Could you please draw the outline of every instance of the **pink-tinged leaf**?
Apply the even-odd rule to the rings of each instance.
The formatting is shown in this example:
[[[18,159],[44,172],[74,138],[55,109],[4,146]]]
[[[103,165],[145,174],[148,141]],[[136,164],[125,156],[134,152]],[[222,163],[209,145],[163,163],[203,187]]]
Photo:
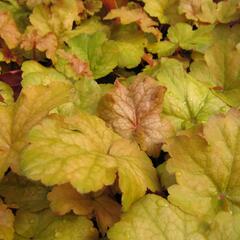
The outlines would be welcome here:
[[[123,85],[118,81],[115,82],[115,87],[113,91],[105,95],[101,101],[99,107],[99,111],[100,117],[106,121],[117,133],[126,138],[136,140],[141,146],[142,150],[147,151],[148,155],[157,156],[161,149],[161,145],[165,138],[172,134],[172,128],[168,121],[161,117],[162,106],[164,95],[166,88],[159,85],[150,77],[140,75],[135,80],[128,88]]]

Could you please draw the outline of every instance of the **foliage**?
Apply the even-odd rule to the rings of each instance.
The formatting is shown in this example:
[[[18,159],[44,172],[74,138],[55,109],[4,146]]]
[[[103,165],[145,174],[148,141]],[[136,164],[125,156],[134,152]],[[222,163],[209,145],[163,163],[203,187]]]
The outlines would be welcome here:
[[[0,239],[5,240],[100,240],[240,240],[240,234],[240,86],[240,0],[215,1],[211,0],[13,0],[0,1]]]

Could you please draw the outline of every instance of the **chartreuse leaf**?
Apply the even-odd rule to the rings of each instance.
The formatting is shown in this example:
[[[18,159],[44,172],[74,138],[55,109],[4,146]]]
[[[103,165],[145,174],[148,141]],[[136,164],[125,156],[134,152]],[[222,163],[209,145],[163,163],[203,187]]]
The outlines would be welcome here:
[[[79,81],[74,82],[74,93],[70,101],[58,107],[52,111],[50,112],[53,113],[57,113],[61,115],[70,115],[79,110],[92,114],[96,114],[97,112],[97,107],[102,95],[104,95],[104,90],[102,90],[102,88],[100,84],[99,84],[95,81],[91,79],[84,78]],[[106,87],[107,84],[102,84]]]
[[[110,240],[142,240],[146,239],[157,240],[180,240],[191,239],[206,240],[201,233],[202,230],[197,218],[189,215],[183,212],[176,207],[172,205],[166,200],[156,195],[147,195],[134,204],[128,212],[122,215],[121,221],[117,223],[108,231],[108,236]]]
[[[6,204],[15,208],[19,208],[33,212],[38,211],[44,209],[48,207],[49,203],[47,199],[47,196],[49,189],[46,187],[37,182],[30,181],[23,177],[21,177],[11,172],[10,171],[3,179],[0,183],[0,194],[4,199]]]
[[[11,240],[13,239],[14,231],[13,225],[14,223],[14,216],[10,209],[7,208],[7,205],[3,204],[1,200],[0,201],[0,239],[5,240]]]
[[[178,45],[169,41],[160,41],[153,43],[149,43],[147,46],[147,48],[149,52],[158,54],[158,57],[166,57],[171,55],[175,52],[178,47]]]
[[[228,108],[226,104],[217,97],[213,95],[211,91],[203,84],[198,81],[184,71],[183,64],[176,60],[170,59],[163,59],[159,68],[155,74],[159,83],[167,88],[167,91],[164,98],[163,107],[163,113],[175,124],[176,128],[188,128],[195,125],[195,124],[207,121],[210,116],[216,113],[226,111]]]
[[[214,43],[212,47],[205,52],[204,60],[199,60],[191,66],[192,74],[195,78],[206,83],[210,87],[214,89],[214,93],[222,99],[231,106],[238,107],[240,104],[240,89],[239,85],[240,81],[240,68],[239,63],[240,59],[240,55],[236,47],[240,40],[239,25],[232,28],[226,26],[220,26],[215,29],[214,35]]]
[[[92,222],[84,217],[80,216],[68,215],[62,217],[58,217],[48,210],[36,213],[32,213],[24,210],[19,210],[16,215],[14,226],[15,228],[15,239],[22,239],[26,240],[30,239],[43,240],[50,240],[54,239],[65,240],[98,240],[98,232],[93,226]]]
[[[14,113],[13,120],[14,124],[12,125],[11,134],[12,142],[11,151],[11,155],[12,167],[18,172],[18,152],[20,152],[27,142],[25,137],[29,130],[46,116],[48,115],[49,111],[70,100],[71,92],[73,87],[71,83],[66,80],[64,81],[63,77],[59,78],[59,76],[55,70],[41,67],[36,63],[32,62],[28,62],[23,65],[23,78],[23,88],[20,95],[17,100],[14,106]],[[35,74],[32,72],[36,71],[36,75],[39,76],[42,71],[43,73],[43,77],[41,77],[37,80],[33,81]]]
[[[93,74],[94,80],[104,76],[108,74],[117,66],[118,60],[118,50],[115,42],[107,39],[106,33],[100,31],[91,34],[83,33],[70,39],[67,41],[69,48],[70,53],[78,59],[85,62],[89,67]],[[71,62],[68,58],[66,61],[61,60],[61,54],[59,54],[60,60],[56,63],[56,67],[59,71],[67,73],[72,71],[68,69],[72,67],[73,71],[79,75],[78,71],[71,66]],[[76,78],[80,76],[75,76]]]
[[[179,0],[161,0],[163,1],[156,0],[152,0],[150,1],[146,0],[142,0],[145,4],[144,9],[149,15],[153,17],[157,17],[159,19],[160,23],[164,24],[168,23],[169,24],[175,24],[178,22],[184,21],[184,17],[181,16],[178,12],[178,8]]]
[[[165,56],[169,56],[173,54],[177,48],[181,47],[182,49],[189,50],[194,50],[203,53],[208,49],[212,42],[212,32],[214,27],[213,25],[205,26],[200,26],[197,30],[193,30],[191,25],[190,25],[186,23],[177,23],[176,25],[172,26],[168,29],[168,33],[167,36],[170,41],[161,41],[154,43],[150,43],[147,47],[149,51],[153,53],[157,53],[159,58]]]
[[[142,32],[138,30],[136,25],[125,25],[121,26],[121,27],[113,29],[113,31],[111,37],[115,42],[119,50],[118,59],[118,65],[119,67],[123,67],[132,68],[138,66],[141,61],[141,59],[144,54],[144,48],[147,44],[147,40]]]
[[[116,178],[116,174],[118,171],[120,189],[123,193],[123,207],[125,211],[135,201],[144,195],[148,187],[153,191],[158,190],[158,182],[155,170],[152,166],[150,161],[145,153],[139,150],[137,144],[121,138],[115,134],[112,130],[106,127],[104,122],[95,116],[89,115],[85,113],[78,113],[69,117],[61,117],[53,116],[44,120],[30,131],[28,140],[29,144],[22,154],[21,161],[21,172],[30,179],[37,180],[41,180],[44,184],[49,185],[62,184],[70,182],[80,193],[87,193],[91,191],[97,191],[101,189],[106,185],[112,185]]]
[[[163,87],[158,85],[156,81],[150,77],[142,75],[139,75],[128,88],[116,81],[114,90],[104,96],[99,105],[99,116],[103,119],[118,133],[122,136],[129,139],[133,139],[140,144],[142,150],[153,156],[158,156],[161,149],[161,145],[165,138],[170,136],[174,133],[172,127],[168,121],[161,116],[163,100],[166,89]]]
[[[90,35],[86,34],[82,34],[68,41],[69,46],[71,50],[77,57],[88,62],[91,70],[93,73],[95,79],[105,76],[109,73],[116,67],[117,63],[117,50],[114,42],[108,40],[106,34],[102,32],[97,32]]]
[[[171,26],[168,31],[168,35],[167,35],[170,41],[175,44],[186,50],[193,50],[201,52],[205,52],[206,49],[211,45],[212,41],[212,31],[214,27],[213,25],[205,26],[200,26],[197,30],[193,30],[191,25],[190,25],[186,23],[178,23],[174,26]]]
[[[64,215],[72,210],[75,214],[80,215],[84,215],[90,217],[90,218],[95,217],[99,228],[102,234],[104,235],[108,229],[110,227],[120,219],[121,205],[114,200],[106,190],[105,192],[101,191],[96,193],[88,194],[81,194],[76,191],[70,184],[62,184],[64,185],[55,186],[52,190],[48,195],[48,198],[51,203],[50,205],[53,212],[57,213],[59,215]]]
[[[172,186],[168,189],[169,193],[169,201],[178,206],[186,212],[199,216],[211,216],[222,210],[229,212],[237,213],[240,211],[239,204],[239,183],[238,170],[240,165],[239,148],[240,114],[238,110],[233,110],[224,115],[217,115],[213,117],[204,125],[202,130],[191,131],[186,135],[180,135],[167,141],[166,149],[169,153],[171,157],[168,161],[167,166],[168,172],[176,174],[177,184]]]
[[[65,76],[60,73],[53,68],[48,68],[43,66],[37,62],[30,60],[32,61],[27,61],[22,64],[21,70],[23,71],[22,78],[23,78],[21,84],[23,87],[39,85],[43,85],[46,86],[55,81],[58,82],[62,82],[66,84],[68,83],[68,81]]]
[[[0,179],[2,178],[5,172],[9,166],[9,162],[8,157],[10,149],[11,143],[11,129],[13,113],[13,93],[10,87],[6,84],[0,81]]]
[[[89,113],[94,114],[96,113],[98,104],[100,100],[102,93],[101,88],[95,81],[87,79],[83,79],[79,81],[78,81],[74,84],[77,96],[77,98],[75,102],[76,107],[82,111],[85,111]]]
[[[108,234],[109,240],[143,240],[147,239],[156,240],[187,240],[185,239],[194,240],[226,240],[224,239],[238,240],[240,236],[240,229],[239,225],[240,219],[240,214],[234,215],[225,212],[221,212],[209,222],[195,217],[184,212],[161,197],[154,195],[146,195],[132,206],[130,210],[127,213],[123,214],[121,220],[117,223],[109,230]]]

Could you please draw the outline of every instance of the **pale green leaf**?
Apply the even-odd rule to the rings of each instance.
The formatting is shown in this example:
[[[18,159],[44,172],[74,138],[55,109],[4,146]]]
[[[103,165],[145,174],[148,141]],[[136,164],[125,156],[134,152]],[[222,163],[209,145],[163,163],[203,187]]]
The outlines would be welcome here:
[[[169,40],[175,44],[179,45],[182,48],[186,50],[193,50],[198,51],[204,53],[207,48],[211,45],[212,41],[212,31],[214,27],[212,25],[206,26],[200,26],[197,30],[193,30],[191,25],[190,25],[186,23],[178,23],[174,26],[171,26],[168,31],[168,35]]]
[[[164,57],[170,56],[171,55],[175,52],[178,47],[176,44],[169,41],[158,41],[160,42],[152,43],[148,44],[147,47],[148,51],[150,51],[152,53],[157,53],[159,58]]]
[[[239,26],[231,28],[227,26],[218,26],[214,32],[214,43],[212,47],[208,49],[204,57],[204,60],[196,63],[195,62],[192,68],[193,69],[192,76],[201,81],[205,83],[210,87],[214,89],[214,93],[222,99],[231,106],[238,107],[240,104],[240,90],[239,86],[240,80],[240,66],[239,68],[240,55],[236,47],[239,41],[240,41]]]
[[[228,108],[225,103],[215,96],[212,93],[206,86],[195,79],[185,72],[182,64],[178,61],[171,59],[163,59],[159,68],[156,74],[158,82],[167,88],[163,104],[163,113],[167,115],[175,125],[177,129],[182,128],[188,128],[202,122],[206,122],[210,116],[216,113],[226,111]]]
[[[107,39],[106,33],[102,32],[94,32],[96,33],[90,34],[83,33],[67,41],[69,48],[70,52],[76,56],[79,59],[86,62],[89,66],[94,78],[97,79],[104,76],[108,74],[117,66],[118,60],[117,53],[118,55],[118,50],[115,42]],[[55,67],[60,70],[65,67],[64,64],[59,62]]]
[[[147,195],[134,204],[130,210],[122,216],[121,220],[117,223],[109,230],[108,234],[109,240],[144,240],[148,239],[155,240],[184,240],[188,239],[205,240],[205,239],[200,233],[201,228],[199,223],[197,219],[183,212],[176,207],[168,203],[168,201],[159,196],[155,195]]]
[[[177,185],[171,186],[168,190],[170,194],[168,198],[172,203],[178,206],[186,212],[199,216],[211,216],[222,210],[237,213],[240,211],[239,204],[240,199],[239,194],[239,184],[238,170],[240,165],[239,142],[240,120],[240,114],[237,110],[233,110],[224,115],[218,115],[213,117],[204,125],[202,129],[193,131],[183,135],[178,136],[172,139],[167,140],[167,145],[165,149],[168,151],[171,157],[168,161],[167,166],[168,172],[176,174]]]
[[[37,62],[32,60],[30,61],[25,61],[22,65],[21,70],[23,71],[21,85],[24,87],[37,85],[41,85],[46,86],[53,82],[62,82],[67,84],[69,82],[68,81],[65,77],[65,76],[58,72],[53,68],[48,68],[43,66]]]
[[[127,26],[122,26],[118,29],[114,29],[111,36],[111,39],[114,40],[119,50],[118,53],[118,65],[119,67],[123,67],[132,68],[138,66],[141,61],[141,59],[144,54],[144,47],[146,46],[147,42],[146,38],[145,38],[143,33],[137,29],[135,25],[125,25]]]

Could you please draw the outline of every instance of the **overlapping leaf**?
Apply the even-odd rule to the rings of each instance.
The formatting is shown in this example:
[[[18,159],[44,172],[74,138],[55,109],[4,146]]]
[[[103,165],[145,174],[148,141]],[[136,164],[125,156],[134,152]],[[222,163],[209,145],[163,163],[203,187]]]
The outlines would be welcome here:
[[[78,76],[85,75],[89,78],[92,74],[95,79],[97,79],[104,76],[111,72],[117,65],[118,61],[117,56],[118,51],[114,41],[108,40],[106,34],[103,32],[96,32],[89,34],[83,33],[67,41],[70,49],[70,53],[73,59],[67,57],[67,55],[63,56],[62,52],[58,52],[60,59],[56,66],[60,71],[76,79],[80,77]],[[73,69],[73,74],[69,68],[69,67]],[[77,61],[75,66],[73,60]],[[78,68],[81,68],[79,72]]]
[[[192,30],[191,26],[185,23],[179,23],[174,26],[170,27],[168,31],[168,35],[167,35],[170,41],[175,44],[180,46],[182,48],[188,50],[193,50],[201,52],[205,52],[206,49],[211,45],[212,41],[212,34],[213,26],[201,26],[196,30]]]
[[[211,23],[212,24],[216,22],[227,23],[235,21],[239,19],[240,17],[239,2],[238,0],[234,0],[218,1],[217,2],[212,0],[201,0],[197,1],[193,0],[180,0],[179,9],[179,13],[184,14],[185,14],[186,18],[193,20],[197,22]]]
[[[196,21],[211,23],[214,23],[216,20],[216,9],[217,5],[214,1],[210,0],[197,0],[199,1],[191,0],[180,0],[179,9],[179,11],[181,14],[185,14],[186,18]]]
[[[13,239],[14,231],[13,225],[14,223],[14,216],[10,209],[7,208],[7,205],[3,204],[1,200],[0,201],[0,239],[7,240],[11,240]]]
[[[206,53],[203,60],[200,59],[194,62],[191,68],[192,72],[192,76],[201,81],[205,83],[210,87],[214,89],[214,93],[221,98],[228,104],[231,106],[238,107],[240,104],[239,92],[240,72],[239,62],[240,60],[240,56],[239,52],[236,47],[240,39],[239,30],[239,25],[232,28],[225,26],[220,26],[215,30],[214,37],[214,44]]]
[[[115,41],[116,45],[119,49],[118,54],[118,65],[119,67],[123,67],[132,68],[138,66],[144,54],[144,47],[145,47],[147,43],[147,39],[145,38],[143,33],[137,29],[135,25],[128,25],[113,29],[111,36],[111,39]]]
[[[0,2],[0,12],[9,12],[6,14],[10,14],[11,18],[15,20],[14,21],[13,25],[17,26],[18,32],[23,32],[25,29],[28,23],[28,17],[30,13],[28,9],[23,5],[22,6],[22,1],[12,0],[6,0]],[[14,28],[10,28],[12,32],[13,29]],[[15,37],[17,36],[13,36],[11,37]],[[5,27],[6,29],[6,24]],[[18,33],[17,35],[19,35]],[[11,21],[12,23],[12,20]]]
[[[234,216],[228,213],[222,212],[220,213],[210,222],[205,221],[185,213],[161,197],[154,195],[147,195],[132,206],[130,210],[122,216],[122,219],[109,230],[108,234],[109,240],[136,240],[134,239],[142,240],[146,239],[157,240],[176,240],[174,239],[184,240],[188,239],[195,240],[220,240],[225,239],[238,240],[240,236],[239,220],[240,216],[239,214]]]
[[[11,14],[7,11],[2,11],[0,8],[0,36],[5,42],[9,48],[14,48],[18,45],[20,41],[21,35]]]
[[[22,90],[21,93],[14,106],[14,110],[13,123],[11,131],[12,144],[11,149],[11,153],[12,167],[18,172],[18,154],[26,144],[26,135],[30,129],[44,118],[51,110],[64,103],[69,101],[72,87],[71,83],[67,81],[64,77],[60,78],[58,73],[54,70],[49,69],[42,67],[35,63],[30,62],[25,64],[23,69],[25,71],[23,76],[26,76],[26,80],[23,80],[23,84],[26,85]],[[29,80],[29,76],[33,76],[38,73],[47,74],[37,81]]]
[[[33,212],[34,212],[48,208],[49,203],[47,199],[47,196],[49,189],[46,187],[37,182],[34,182],[30,181],[23,177],[21,177],[11,172],[10,171],[3,179],[0,184],[0,194],[4,199],[5,203],[12,207],[17,209],[19,208]]]
[[[121,138],[113,133],[111,129],[107,128],[102,120],[94,116],[89,115],[85,113],[79,113],[69,117],[61,117],[53,116],[46,119],[32,129],[28,138],[29,144],[22,155],[21,168],[23,174],[33,180],[40,180],[47,185],[62,184],[70,182],[80,193],[87,193],[91,191],[97,191],[103,188],[104,186],[113,184],[116,178],[116,174],[118,171],[120,189],[123,193],[122,201],[124,210],[128,209],[131,204],[139,198],[143,196],[148,188],[154,191],[158,189],[158,182],[155,170],[152,166],[147,156],[138,148],[137,144]],[[127,144],[128,148],[124,148]]]
[[[27,211],[19,210],[16,215],[14,226],[15,228],[15,234],[14,239],[20,240],[24,239],[25,240],[31,239],[42,240],[58,239],[63,240],[71,240],[75,239],[84,240],[98,240],[98,235],[97,231],[93,226],[92,222],[85,218],[81,216],[67,215],[62,217],[58,217],[48,210],[37,213],[32,213]]]
[[[102,234],[106,233],[109,227],[119,220],[121,211],[121,205],[116,202],[108,193],[101,192],[92,194],[80,194],[69,184],[66,184],[54,187],[50,193],[48,194],[48,198],[51,203],[51,209],[55,212],[60,215],[64,215],[72,210],[76,214],[91,217],[89,218],[95,217],[99,228]]]
[[[147,195],[136,203],[133,206],[128,212],[122,216],[121,221],[113,226],[108,233],[108,237],[112,240],[136,240],[134,239],[142,240],[146,239],[157,240],[161,239],[164,240],[173,240],[177,239],[181,240],[188,239],[194,239],[205,240],[200,232],[200,227],[197,219],[183,212],[176,207],[170,204],[164,199],[156,195]]]
[[[0,179],[2,178],[5,172],[9,166],[8,156],[9,154],[11,142],[11,130],[13,111],[13,94],[11,88],[6,84],[2,82],[0,82]]]
[[[239,144],[240,112],[236,109],[226,113],[230,107],[240,107],[239,75],[240,37],[239,31],[240,9],[239,0],[137,0],[5,0],[0,2],[0,62],[1,80],[10,84],[15,94],[5,83],[0,83],[0,240],[50,240],[54,239],[71,240],[77,239],[88,240],[102,239],[119,240],[161,240],[240,240],[239,185]],[[18,81],[13,78],[17,71]],[[145,196],[147,192],[157,193]],[[120,211],[124,212],[120,221]],[[167,200],[157,195],[166,196]],[[165,151],[160,154],[161,148]]]
[[[177,23],[176,25],[172,26],[168,29],[168,33],[167,36],[169,40],[155,42],[153,43],[149,43],[147,47],[148,50],[153,53],[157,53],[159,58],[165,56],[171,56],[179,47],[186,50],[192,50],[197,51],[203,53],[211,46],[213,38],[212,36],[213,26],[200,26],[197,30],[193,30],[191,25],[190,25],[186,23]]]
[[[33,7],[33,11],[29,18],[31,23],[32,24],[28,26],[27,30],[23,36],[23,41],[21,47],[26,50],[37,49],[41,51],[46,51],[47,57],[55,61],[56,59],[55,53],[58,48],[62,48],[66,37],[72,30],[73,23],[80,20],[79,14],[84,11],[84,6],[75,0],[65,0],[63,1],[54,2],[54,4],[41,2]]]
[[[156,36],[157,40],[161,38],[161,32],[155,27],[159,24],[158,23],[154,21],[144,12],[142,8],[137,5],[131,5],[127,6],[124,6],[120,8],[116,9],[112,9],[104,19],[107,20],[118,18],[120,19],[121,24],[124,24],[137,23],[143,32],[151,33]]]
[[[159,19],[160,23],[164,24],[168,23],[169,24],[175,24],[178,22],[184,21],[184,17],[179,14],[178,9],[179,0],[161,0],[163,1],[155,0],[147,1],[149,0],[143,0],[143,1],[145,4],[144,8],[147,13],[151,16],[153,17],[157,17]]]
[[[127,88],[119,82],[116,81],[115,88],[112,92],[105,95],[99,105],[99,114],[115,131],[125,138],[132,139],[139,143],[143,151],[147,151],[151,155],[158,155],[160,151],[162,142],[173,133],[170,123],[159,114],[161,114],[164,95],[166,89],[157,84],[154,79],[143,75],[136,78],[132,84]]]
[[[198,130],[192,132],[185,135],[178,136],[168,141],[166,148],[169,152],[171,157],[166,166],[170,172],[176,174],[177,184],[172,186],[168,189],[169,193],[169,200],[173,203],[178,206],[186,212],[200,216],[212,215],[221,210],[237,213],[239,212],[239,184],[238,171],[240,163],[239,152],[239,129],[240,123],[239,119],[240,113],[236,110],[232,110],[225,115],[218,115],[213,117],[204,125],[202,131]]]
[[[4,173],[10,165],[17,171],[18,169],[18,154],[25,145],[26,143],[25,135],[31,128],[45,117],[49,112],[51,110],[61,104],[68,101],[70,97],[72,86],[64,77],[60,78],[56,71],[42,67],[38,64],[33,62],[25,63],[23,68],[24,72],[23,76],[27,78],[23,82],[24,86],[16,103],[13,103],[12,92],[8,86],[1,82],[0,81],[1,93],[1,97],[3,100],[0,105],[0,121],[1,125],[0,132],[0,149],[1,153],[0,176],[2,177]],[[40,72],[40,75],[46,73],[40,78],[38,78]],[[34,75],[38,79],[34,82]]]
[[[175,124],[176,128],[188,128],[194,126],[195,124],[207,121],[210,116],[219,112],[225,111],[228,109],[227,105],[212,93],[206,86],[190,76],[190,75],[186,73],[183,67],[183,64],[178,61],[171,59],[163,59],[159,68],[156,73],[156,77],[160,84],[167,88],[163,104],[163,112]]]

